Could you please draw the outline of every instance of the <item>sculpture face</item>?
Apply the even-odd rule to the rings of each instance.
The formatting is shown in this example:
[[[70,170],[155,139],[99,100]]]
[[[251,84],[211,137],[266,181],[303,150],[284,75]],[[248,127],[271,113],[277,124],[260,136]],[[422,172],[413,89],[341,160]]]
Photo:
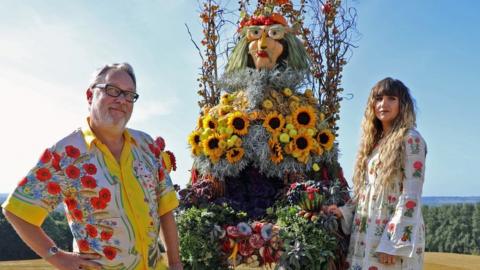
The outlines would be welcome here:
[[[283,39],[285,32],[285,27],[281,25],[277,24],[276,25],[264,26],[249,26],[247,30],[246,35],[249,45],[248,49],[249,53],[253,59],[256,69],[272,69],[276,65],[278,58],[282,53],[284,49],[282,44],[279,40]]]

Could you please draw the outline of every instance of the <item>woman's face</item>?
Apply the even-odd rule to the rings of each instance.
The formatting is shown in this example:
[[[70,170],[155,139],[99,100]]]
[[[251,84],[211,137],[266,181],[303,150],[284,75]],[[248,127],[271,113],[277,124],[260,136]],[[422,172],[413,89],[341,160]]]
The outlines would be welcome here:
[[[384,130],[388,130],[391,126],[393,122],[398,115],[400,109],[399,98],[395,96],[379,95],[375,97],[375,115],[382,124]]]

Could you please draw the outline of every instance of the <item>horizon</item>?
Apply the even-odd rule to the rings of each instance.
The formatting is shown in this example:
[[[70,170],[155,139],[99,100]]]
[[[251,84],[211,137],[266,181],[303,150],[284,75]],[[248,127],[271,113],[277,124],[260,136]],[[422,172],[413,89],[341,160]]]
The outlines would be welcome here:
[[[178,171],[172,173],[172,180],[185,188],[192,163],[186,137],[194,128],[199,111],[196,79],[201,61],[183,23],[188,25],[197,44],[202,39],[197,5],[188,0],[163,2],[140,1],[134,5],[123,3],[108,4],[91,1],[57,3],[53,5],[32,1],[27,5],[13,1],[0,3],[0,32],[2,39],[0,46],[0,84],[5,102],[0,108],[4,130],[0,136],[0,147],[6,154],[0,155],[0,164],[3,177],[0,193],[10,193],[18,182],[36,162],[42,151],[83,124],[88,113],[85,93],[90,75],[98,67],[107,62],[130,62],[136,71],[140,99],[136,104],[129,127],[145,131],[153,137],[161,135],[166,140],[166,148],[176,154]],[[480,32],[476,26],[476,12],[480,7],[480,1],[455,4],[444,0],[409,1],[387,1],[349,2],[358,12],[357,29],[361,35],[343,72],[344,98],[353,93],[353,99],[342,101],[339,135],[340,163],[350,184],[360,133],[360,124],[369,90],[376,81],[388,76],[400,79],[410,88],[418,106],[417,125],[428,146],[423,196],[448,196],[475,197],[480,195],[480,172],[472,170],[479,161],[480,143],[480,126],[474,124],[480,116],[480,107],[476,104],[480,97],[475,77],[480,55],[474,53],[480,40]]]

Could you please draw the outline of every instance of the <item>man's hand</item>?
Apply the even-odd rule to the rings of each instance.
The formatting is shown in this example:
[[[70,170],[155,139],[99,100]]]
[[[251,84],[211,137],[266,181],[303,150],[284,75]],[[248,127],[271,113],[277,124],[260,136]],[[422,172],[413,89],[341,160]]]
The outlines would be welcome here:
[[[60,270],[101,270],[101,265],[96,262],[92,261],[93,260],[102,258],[97,254],[80,254],[71,252],[61,251],[61,250],[56,254],[45,259],[45,260]]]
[[[392,265],[396,263],[396,258],[397,256],[384,253],[380,252],[378,252],[378,259],[380,263],[387,265]]]
[[[338,209],[337,205],[328,205],[323,207],[323,212],[329,214],[333,214],[339,219],[343,218],[343,215],[339,208]]]

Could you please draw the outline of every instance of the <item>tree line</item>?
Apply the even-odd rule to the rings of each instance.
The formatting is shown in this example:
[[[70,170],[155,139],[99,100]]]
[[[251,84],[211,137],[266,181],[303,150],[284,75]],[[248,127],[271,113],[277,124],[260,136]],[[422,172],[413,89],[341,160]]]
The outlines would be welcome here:
[[[480,255],[480,203],[476,204],[462,204],[435,206],[423,206],[422,209],[426,227],[426,252],[443,252]],[[2,212],[0,210],[0,260],[15,260],[34,259],[39,257],[26,246],[6,220]],[[62,249],[72,251],[72,237],[64,214],[59,212],[52,212],[47,218],[42,226],[46,232],[57,244]]]

